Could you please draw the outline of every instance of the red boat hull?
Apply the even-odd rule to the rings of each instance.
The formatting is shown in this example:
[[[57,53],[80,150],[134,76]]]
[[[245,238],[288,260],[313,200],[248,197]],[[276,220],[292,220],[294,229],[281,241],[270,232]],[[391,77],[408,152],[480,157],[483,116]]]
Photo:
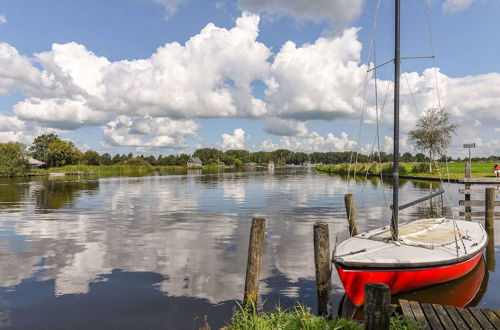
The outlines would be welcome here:
[[[391,294],[395,294],[410,291],[453,280],[458,278],[470,272],[478,263],[482,255],[482,251],[470,259],[456,264],[441,266],[435,266],[427,268],[396,270],[398,269],[380,269],[382,270],[372,269],[368,270],[362,269],[344,269],[337,265],[337,270],[346,292],[350,300],[357,306],[363,305],[364,299],[364,284],[371,282],[375,282],[387,284],[391,290]]]

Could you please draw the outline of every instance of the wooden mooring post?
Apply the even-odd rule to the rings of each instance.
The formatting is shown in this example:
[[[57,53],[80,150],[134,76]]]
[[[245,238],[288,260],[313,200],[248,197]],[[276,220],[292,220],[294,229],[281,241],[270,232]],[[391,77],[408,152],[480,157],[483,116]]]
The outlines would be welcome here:
[[[485,188],[485,228],[487,232],[488,236],[488,243],[486,249],[486,261],[487,267],[489,271],[496,271],[495,244],[495,232],[494,228],[495,216],[494,212],[495,200],[495,188]]]
[[[390,289],[388,285],[380,283],[367,283],[364,288],[365,299],[364,306],[364,315],[365,319],[364,324],[364,329],[371,330],[382,330],[389,329],[390,320],[390,316],[393,310],[390,302],[391,298]]]
[[[319,221],[314,224],[314,257],[317,292],[317,297],[318,315],[322,316],[328,319],[332,319],[332,297],[331,274],[332,271],[331,266],[330,253],[329,230],[327,222]]]
[[[259,284],[264,246],[264,239],[266,219],[260,218],[253,218],[251,228],[246,272],[245,289],[243,303],[244,306],[251,309],[256,308],[257,301],[259,294]]]
[[[349,232],[351,237],[357,235],[356,216],[356,211],[355,206],[354,199],[352,194],[345,194],[344,198],[346,211],[347,215],[347,218],[349,226]]]

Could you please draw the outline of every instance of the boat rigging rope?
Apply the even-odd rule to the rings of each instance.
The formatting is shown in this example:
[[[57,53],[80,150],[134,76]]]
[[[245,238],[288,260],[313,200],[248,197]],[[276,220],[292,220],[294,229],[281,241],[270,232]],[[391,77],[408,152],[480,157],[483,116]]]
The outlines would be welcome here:
[[[432,34],[432,27],[430,17],[429,3],[428,0],[424,0],[428,31],[429,41],[431,49],[431,53],[433,61],[433,68],[434,72],[436,89],[438,105],[438,109],[442,110],[439,87],[437,68],[436,61],[434,45]],[[462,236],[456,223],[454,215],[454,211],[450,196],[450,193],[446,193],[446,198],[452,213],[452,222],[453,220],[455,238],[458,230],[458,235],[462,244],[464,248],[464,253],[466,253],[466,248],[462,238]],[[445,155],[446,168],[448,181],[448,188],[451,192],[451,182],[449,172],[448,164],[448,160]],[[440,180],[442,187],[444,187],[440,167],[436,166],[438,170]],[[457,256],[459,247],[457,242],[456,246],[457,252]]]
[[[437,96],[438,104],[439,109],[441,109],[441,105],[439,88],[437,71],[435,53],[433,42],[432,33],[432,28],[430,18],[429,5],[428,0],[424,0],[427,22],[428,31],[431,50],[431,53],[433,61],[433,66],[435,78]]]
[[[377,6],[375,10],[374,20],[373,24],[371,37],[369,50],[368,55],[368,67],[365,76],[365,80],[363,93],[363,97],[361,103],[361,113],[358,125],[356,129],[355,136],[357,136],[357,140],[355,150],[351,150],[350,160],[348,168],[347,179],[349,179],[353,158],[353,153],[356,153],[355,159],[355,163],[353,172],[353,176],[357,175],[356,174],[356,166],[358,162],[360,140],[361,138],[361,127],[363,123],[364,113],[365,108],[366,104],[366,95],[368,83],[369,74],[370,70],[370,59],[373,52],[374,56],[374,69],[376,66],[375,45],[376,35],[376,30],[378,19],[379,11],[381,3],[381,0],[378,0]]]
[[[455,240],[456,242],[456,247],[457,257],[458,255],[458,251],[460,247],[458,246],[457,237],[457,232],[461,243],[464,249],[464,254],[468,253],[467,252],[465,244],[463,240],[462,234],[461,234],[453,214],[453,208],[450,196],[449,197],[450,193],[446,193],[446,199],[452,212],[452,218],[451,220],[453,224]],[[443,182],[439,164],[434,160],[434,163],[438,172],[440,181],[442,187],[444,187],[444,182]],[[449,172],[448,175],[448,184],[449,190],[451,190],[451,186],[449,176]],[[446,163],[447,165],[447,157],[445,157],[446,159]],[[448,171],[448,164],[447,166],[446,164],[447,169]]]
[[[417,113],[420,117],[421,113],[417,106],[412,89],[409,82],[406,71],[405,74],[404,72],[405,77],[408,87],[411,97],[412,100]]]

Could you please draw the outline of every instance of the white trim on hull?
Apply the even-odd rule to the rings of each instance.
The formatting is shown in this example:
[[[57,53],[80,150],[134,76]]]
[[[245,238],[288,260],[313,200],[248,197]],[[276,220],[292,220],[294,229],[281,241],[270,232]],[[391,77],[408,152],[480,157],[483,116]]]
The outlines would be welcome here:
[[[396,242],[390,240],[390,233],[388,227],[377,229],[357,235],[341,243],[336,249],[333,260],[335,264],[346,269],[379,269],[394,270],[439,267],[459,263],[471,259],[483,250],[487,243],[487,234],[480,223],[460,220],[436,219],[423,219],[400,225],[400,241]]]

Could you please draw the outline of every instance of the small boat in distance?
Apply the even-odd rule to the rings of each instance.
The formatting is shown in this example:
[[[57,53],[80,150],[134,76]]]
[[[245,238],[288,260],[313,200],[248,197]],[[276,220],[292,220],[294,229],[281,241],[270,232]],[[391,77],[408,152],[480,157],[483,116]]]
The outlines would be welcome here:
[[[456,279],[470,272],[478,263],[487,244],[487,235],[481,224],[476,222],[441,218],[421,219],[399,225],[399,210],[416,203],[417,201],[400,206],[398,201],[399,171],[399,90],[400,68],[400,0],[395,0],[396,9],[394,73],[394,148],[392,190],[393,188],[392,218],[390,226],[380,228],[356,235],[341,243],[334,252],[333,260],[347,295],[355,306],[363,305],[364,299],[364,284],[371,282],[385,283],[389,286],[392,294],[407,292]],[[418,201],[427,200],[431,195]]]

